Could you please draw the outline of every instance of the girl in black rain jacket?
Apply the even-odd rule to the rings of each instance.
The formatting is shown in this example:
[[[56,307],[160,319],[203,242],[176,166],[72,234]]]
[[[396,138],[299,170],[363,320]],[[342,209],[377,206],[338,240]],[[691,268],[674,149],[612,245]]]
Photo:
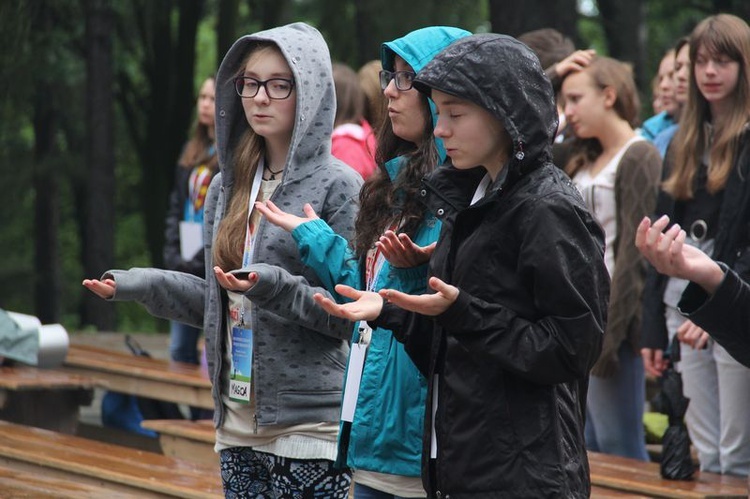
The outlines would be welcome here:
[[[362,320],[397,331],[411,357],[428,378],[430,386],[423,439],[423,480],[429,496],[443,499],[525,497],[588,497],[590,490],[589,470],[583,437],[587,375],[600,353],[609,293],[609,280],[603,259],[604,235],[567,176],[551,163],[551,144],[558,123],[552,88],[535,55],[523,44],[505,35],[480,34],[454,42],[418,73],[413,85],[434,99],[440,115],[434,134],[442,139],[452,162],[425,178],[421,194],[428,207],[443,221],[442,232],[429,262],[433,294],[414,296],[383,289],[379,295],[340,287],[336,290],[355,301],[340,306],[319,295],[316,299],[331,314]],[[389,251],[399,252],[395,243]]]

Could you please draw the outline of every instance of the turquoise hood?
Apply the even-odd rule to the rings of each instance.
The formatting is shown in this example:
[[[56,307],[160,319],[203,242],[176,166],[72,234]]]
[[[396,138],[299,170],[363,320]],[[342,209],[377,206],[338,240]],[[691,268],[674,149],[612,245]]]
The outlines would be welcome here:
[[[392,41],[383,43],[381,47],[381,63],[384,70],[393,71],[395,56],[399,56],[412,67],[416,74],[439,53],[453,42],[472,34],[468,31],[458,28],[442,26],[432,26],[413,31],[402,37]],[[441,139],[433,138],[439,154],[441,164],[447,156]],[[437,122],[437,114],[434,102],[428,98],[434,128]]]

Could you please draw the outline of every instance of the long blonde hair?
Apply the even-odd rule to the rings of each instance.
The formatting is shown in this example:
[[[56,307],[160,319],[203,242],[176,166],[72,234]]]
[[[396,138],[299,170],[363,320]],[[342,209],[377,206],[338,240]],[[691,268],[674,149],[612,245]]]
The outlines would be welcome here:
[[[681,117],[680,126],[674,138],[675,150],[675,161],[671,172],[662,188],[675,199],[685,200],[693,197],[694,180],[702,159],[710,143],[707,189],[710,193],[716,193],[724,188],[728,180],[737,154],[738,140],[750,117],[750,74],[747,69],[750,64],[750,27],[740,18],[727,14],[719,14],[705,19],[695,28],[690,37],[690,70],[689,97]],[[739,63],[739,73],[736,87],[729,97],[731,105],[721,127],[714,130],[712,139],[707,136],[704,125],[712,119],[709,104],[698,88],[695,77],[696,52],[702,46],[713,54],[722,54]]]
[[[242,263],[244,240],[247,228],[247,221],[248,205],[255,175],[261,159],[265,152],[265,140],[254,132],[252,128],[248,126],[239,141],[231,160],[233,167],[234,176],[231,197],[226,215],[221,221],[218,227],[213,248],[213,263],[226,272],[230,270],[240,268]],[[262,42],[255,45],[244,59],[237,74],[241,75],[251,58],[260,56],[271,51],[281,52],[275,44]]]

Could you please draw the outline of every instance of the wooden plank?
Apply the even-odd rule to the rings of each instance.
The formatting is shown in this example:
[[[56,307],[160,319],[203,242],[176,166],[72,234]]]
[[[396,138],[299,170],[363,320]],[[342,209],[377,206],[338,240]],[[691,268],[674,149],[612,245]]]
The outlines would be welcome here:
[[[4,366],[0,368],[0,388],[15,391],[45,389],[91,389],[97,386],[96,382],[92,377],[78,375],[59,370],[43,369],[27,366]]]
[[[218,468],[219,462],[218,455],[214,452],[215,432],[212,421],[208,420],[199,421],[179,420],[145,420],[140,424],[144,428],[150,429],[159,433],[159,439],[163,454],[169,456],[189,460]]]
[[[161,434],[167,434],[205,443],[209,444],[213,446],[215,442],[215,430],[212,421],[208,420],[193,421],[175,419],[177,420],[147,420],[143,421],[141,426]]]
[[[635,460],[611,455],[589,452],[589,460],[592,485],[600,487],[664,498],[748,498],[748,484],[747,479],[732,476],[701,472],[696,471],[693,480],[689,481],[666,480],[661,477],[659,464]]]
[[[143,497],[138,495],[115,491],[105,486],[101,486],[26,472],[8,467],[0,466],[0,496],[5,499],[99,499],[103,498],[112,499],[133,499]]]
[[[142,490],[144,498],[146,493],[188,498],[218,498],[223,496],[221,479],[216,470],[206,466],[157,454],[89,440],[77,437],[0,421],[0,454],[6,463],[30,471],[34,470],[46,476],[50,473],[75,476],[87,483],[99,484],[103,483],[110,484],[117,490]]]
[[[76,432],[80,406],[90,404],[93,398],[93,393],[96,383],[94,379],[57,370],[50,370],[27,366],[0,367],[0,419],[72,434]]]
[[[651,496],[649,496],[633,493],[625,492],[613,489],[609,489],[592,485],[591,489],[591,493],[590,497],[593,499],[619,499],[623,498],[638,499],[651,499]]]
[[[211,393],[211,384],[205,371],[199,366],[146,357],[136,356],[121,352],[85,345],[70,345],[63,369],[68,373],[91,377],[104,384],[109,390],[209,409],[213,409],[213,399]]]

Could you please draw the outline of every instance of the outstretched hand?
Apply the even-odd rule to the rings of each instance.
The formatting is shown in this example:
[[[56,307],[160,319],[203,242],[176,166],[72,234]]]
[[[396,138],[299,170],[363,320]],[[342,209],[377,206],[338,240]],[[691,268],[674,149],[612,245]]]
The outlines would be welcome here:
[[[254,272],[251,272],[245,275],[241,274],[226,273],[219,267],[215,265],[214,272],[216,277],[221,287],[227,290],[242,293],[246,292],[256,284],[258,280],[258,274]]]
[[[652,224],[647,216],[642,220],[636,232],[635,245],[644,256],[655,268],[658,272],[670,276],[690,280],[701,286],[710,294],[714,292],[723,279],[724,274],[720,266],[707,255],[699,249],[684,243],[687,235],[676,223],[664,233],[670,219],[665,215]]]
[[[102,280],[94,279],[84,279],[81,284],[98,296],[103,299],[109,299],[114,296],[116,289],[116,282],[112,279],[106,279]]]
[[[431,277],[429,281],[430,287],[437,292],[433,293],[418,295],[410,295],[396,290],[388,289],[380,290],[379,294],[389,302],[394,304],[401,308],[427,316],[436,316],[446,311],[456,300],[459,294],[459,289],[454,286],[448,284],[436,277]]]
[[[353,301],[343,304],[339,304],[324,295],[319,293],[314,294],[313,298],[325,311],[331,315],[353,321],[366,320],[364,321],[373,320],[379,316],[382,310],[383,300],[378,293],[366,291],[360,291],[349,286],[339,284],[335,286],[336,292],[345,297],[352,299]]]
[[[397,234],[391,230],[387,230],[376,243],[377,247],[392,267],[401,268],[415,267],[423,264],[427,262],[435,249],[436,243],[422,247],[415,244],[406,233]]]
[[[290,232],[303,223],[319,218],[310,204],[306,203],[303,208],[306,217],[300,217],[289,213],[282,210],[270,200],[262,202],[256,202],[255,207],[269,222]]]

